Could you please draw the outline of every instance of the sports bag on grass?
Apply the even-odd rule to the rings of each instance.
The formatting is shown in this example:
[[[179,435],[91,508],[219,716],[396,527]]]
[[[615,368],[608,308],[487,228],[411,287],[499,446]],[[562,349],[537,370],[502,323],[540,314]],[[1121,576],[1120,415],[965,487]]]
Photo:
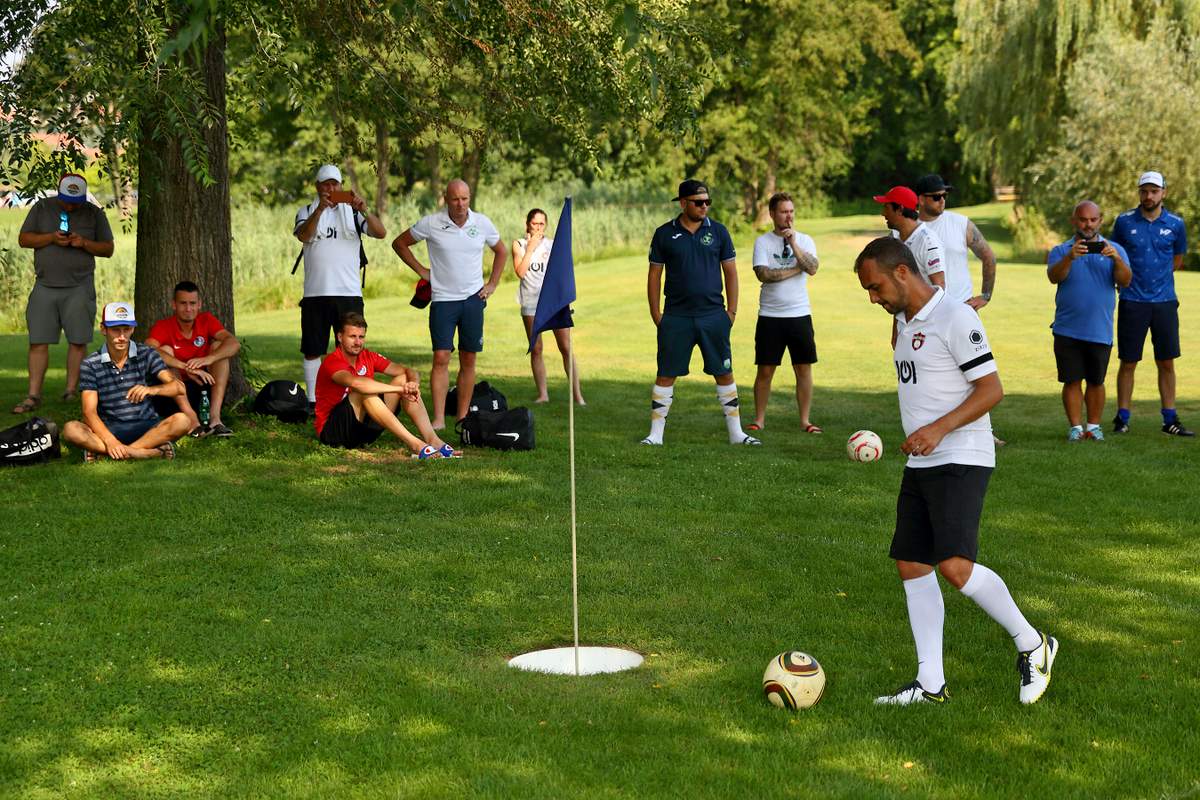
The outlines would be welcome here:
[[[533,450],[535,445],[534,428],[534,420],[532,412],[527,407],[519,407],[509,410],[497,412],[480,411],[470,413],[455,424],[462,445],[486,447],[504,450]]]
[[[306,391],[293,381],[281,380],[269,381],[256,396],[253,407],[256,413],[274,416],[284,422],[305,422],[308,417],[308,407]]]
[[[61,457],[61,452],[58,429],[52,421],[39,417],[34,417],[0,432],[0,464],[25,466],[44,463],[51,459]]]
[[[481,381],[475,384],[469,409],[469,413],[480,411],[498,412],[508,410],[507,398],[498,390],[493,387],[486,381]],[[448,390],[445,408],[450,410],[451,414],[456,413],[457,405],[457,386]]]

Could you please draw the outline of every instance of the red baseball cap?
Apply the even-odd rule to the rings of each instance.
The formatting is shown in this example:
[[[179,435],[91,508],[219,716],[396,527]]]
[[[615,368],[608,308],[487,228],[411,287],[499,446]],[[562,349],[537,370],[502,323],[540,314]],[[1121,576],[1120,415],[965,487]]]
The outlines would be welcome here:
[[[918,199],[916,193],[910,188],[903,186],[894,186],[885,195],[872,197],[877,203],[894,203],[910,210],[916,210],[918,206]]]

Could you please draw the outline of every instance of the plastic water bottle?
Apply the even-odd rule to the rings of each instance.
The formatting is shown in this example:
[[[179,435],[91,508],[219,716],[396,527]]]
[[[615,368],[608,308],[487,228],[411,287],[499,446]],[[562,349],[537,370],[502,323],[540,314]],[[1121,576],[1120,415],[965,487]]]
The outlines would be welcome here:
[[[208,427],[210,420],[210,409],[209,394],[207,389],[202,390],[199,414],[199,419],[202,426]]]

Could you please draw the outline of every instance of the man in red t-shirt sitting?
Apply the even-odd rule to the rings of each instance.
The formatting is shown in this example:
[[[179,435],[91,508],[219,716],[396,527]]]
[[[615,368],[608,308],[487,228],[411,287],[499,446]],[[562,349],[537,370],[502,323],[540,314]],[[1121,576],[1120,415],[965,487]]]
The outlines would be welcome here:
[[[222,407],[230,372],[230,360],[240,352],[240,343],[210,312],[202,311],[198,286],[190,281],[182,281],[175,286],[173,298],[174,315],[159,321],[151,328],[145,344],[156,349],[168,367],[174,370],[187,391],[176,399],[178,410],[187,415],[192,425],[190,436],[197,438],[213,435],[223,439],[234,434],[222,421]],[[198,415],[204,391],[209,395],[209,419],[202,421]],[[167,416],[172,410],[159,409],[160,415]]]
[[[335,334],[338,346],[321,364],[316,381],[315,428],[321,443],[334,447],[357,448],[372,443],[386,430],[394,434],[420,459],[456,457],[458,453],[438,437],[432,427],[420,395],[418,373],[365,348],[367,324],[361,313],[350,311],[340,317]],[[396,410],[399,406],[412,421],[422,438],[415,437],[397,419]],[[374,380],[376,372],[391,377],[390,384]]]

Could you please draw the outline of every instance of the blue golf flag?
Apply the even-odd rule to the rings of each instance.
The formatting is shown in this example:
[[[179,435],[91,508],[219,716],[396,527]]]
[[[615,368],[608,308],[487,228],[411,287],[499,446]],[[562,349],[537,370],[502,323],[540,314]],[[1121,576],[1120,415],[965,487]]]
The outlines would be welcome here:
[[[568,196],[564,202],[556,230],[532,326],[529,348],[530,352],[537,337],[542,331],[573,327],[570,305],[576,298],[572,245],[571,213],[572,201]]]

